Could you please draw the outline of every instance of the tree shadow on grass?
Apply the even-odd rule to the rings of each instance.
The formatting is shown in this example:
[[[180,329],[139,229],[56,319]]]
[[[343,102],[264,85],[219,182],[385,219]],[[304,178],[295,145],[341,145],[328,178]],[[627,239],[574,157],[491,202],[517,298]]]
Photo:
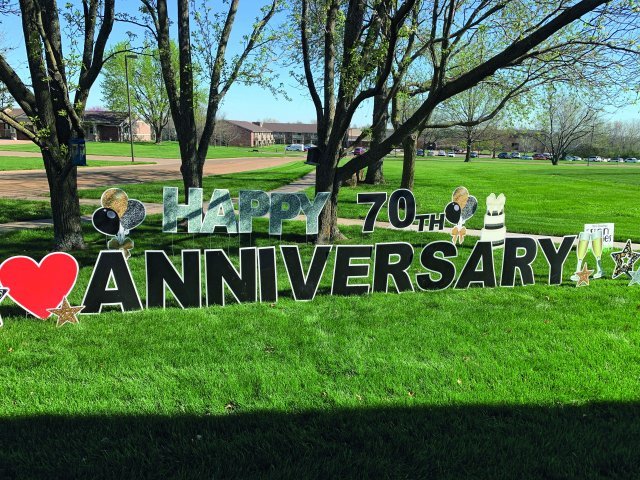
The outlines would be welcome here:
[[[291,414],[267,412],[213,416],[107,416],[85,417],[43,416],[0,420],[0,478],[265,478],[569,478],[637,478],[640,461],[640,403],[599,403],[582,406],[539,407],[487,405],[311,411]]]

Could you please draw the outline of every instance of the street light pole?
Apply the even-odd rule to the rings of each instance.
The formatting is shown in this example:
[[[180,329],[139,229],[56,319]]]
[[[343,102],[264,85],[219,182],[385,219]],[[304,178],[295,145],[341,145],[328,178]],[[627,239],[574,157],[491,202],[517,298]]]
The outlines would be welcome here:
[[[591,152],[593,152],[593,140],[595,128],[595,124],[593,124],[592,127],[591,131],[591,135],[590,146]],[[587,160],[588,166],[590,165],[589,156]]]
[[[128,109],[129,125],[130,146],[131,154],[131,161],[134,162],[133,132],[132,127],[132,119],[131,110],[130,93],[128,71],[128,59],[136,59],[138,55],[128,54],[125,57],[125,72],[127,92]]]

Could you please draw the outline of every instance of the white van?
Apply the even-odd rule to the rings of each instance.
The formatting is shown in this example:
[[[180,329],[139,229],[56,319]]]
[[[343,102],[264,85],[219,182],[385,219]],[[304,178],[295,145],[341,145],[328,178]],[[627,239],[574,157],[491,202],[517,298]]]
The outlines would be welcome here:
[[[303,144],[293,144],[286,146],[285,151],[297,151],[304,152],[305,150],[305,148]]]

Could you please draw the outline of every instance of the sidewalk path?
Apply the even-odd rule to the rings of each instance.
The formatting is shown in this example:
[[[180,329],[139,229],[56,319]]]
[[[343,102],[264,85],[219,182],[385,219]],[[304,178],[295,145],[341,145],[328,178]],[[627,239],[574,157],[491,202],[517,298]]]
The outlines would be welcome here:
[[[295,193],[299,192],[304,191],[309,188],[315,186],[316,173],[313,171],[309,173],[287,185],[277,188],[269,193]]]
[[[171,180],[180,178],[180,159],[147,159],[139,158],[138,161],[152,161],[156,164],[104,167],[87,167],[78,171],[78,185],[79,189],[107,187],[117,184],[143,183],[145,182]],[[23,170],[21,171],[6,171],[0,172],[0,198],[29,199],[42,197],[49,191],[44,170]],[[213,159],[205,161],[204,176],[236,173],[283,165],[301,159],[297,157],[258,157],[250,158]]]

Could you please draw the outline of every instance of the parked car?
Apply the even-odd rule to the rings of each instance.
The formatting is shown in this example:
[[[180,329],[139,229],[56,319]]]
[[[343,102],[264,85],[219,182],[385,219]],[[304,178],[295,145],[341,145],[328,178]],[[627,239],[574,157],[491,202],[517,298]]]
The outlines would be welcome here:
[[[533,155],[533,159],[536,160],[545,160],[548,158],[542,153],[537,153]]]
[[[423,156],[423,157],[425,156],[425,152],[424,149],[417,149],[416,153],[418,157],[419,156]]]
[[[437,156],[445,156],[447,155],[445,151],[444,150],[440,150],[439,152],[438,150]]]
[[[363,147],[356,147],[353,151],[353,155],[361,155],[365,153],[366,151],[367,150]]]
[[[426,153],[427,156],[435,156],[436,154],[437,153],[433,150],[427,150]]]
[[[498,158],[501,159],[505,159],[510,158],[508,153],[506,152],[502,152],[498,154]]]
[[[470,158],[478,158],[478,152],[473,151],[473,152],[470,153]]]
[[[573,158],[574,160],[572,161],[581,161],[583,160],[582,157],[578,156],[574,156]]]
[[[520,153],[518,152],[513,152],[510,154],[510,158],[515,159],[519,159],[520,157]]]
[[[447,157],[456,157],[456,156],[455,152],[448,152],[447,155]]]
[[[639,161],[634,157],[629,157],[624,160],[625,163],[636,163]]]
[[[522,159],[529,160],[533,159],[533,156],[529,155],[525,155],[520,157]]]
[[[285,147],[285,151],[297,151],[304,152],[305,150],[305,146],[302,144],[292,144]]]
[[[308,144],[304,145],[304,150],[307,151],[312,148],[316,148],[316,145],[312,144]]]
[[[624,159],[621,157],[616,157],[611,159],[611,162],[620,163],[624,162]]]
[[[588,157],[588,162],[602,162],[602,158],[599,156],[592,156]]]

